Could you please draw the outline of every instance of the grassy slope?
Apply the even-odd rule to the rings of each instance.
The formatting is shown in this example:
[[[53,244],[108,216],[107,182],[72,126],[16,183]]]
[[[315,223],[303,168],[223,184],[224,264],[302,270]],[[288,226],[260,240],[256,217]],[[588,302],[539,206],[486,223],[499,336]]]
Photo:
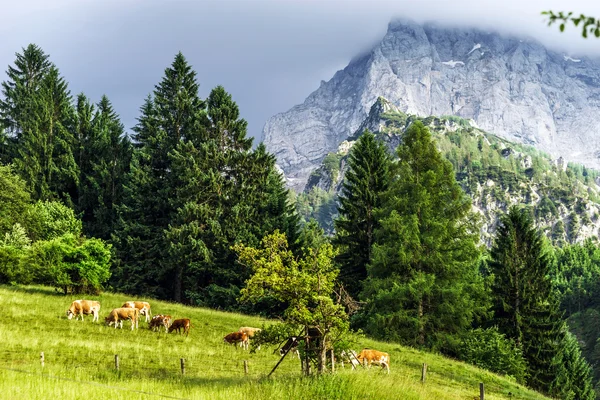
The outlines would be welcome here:
[[[541,399],[545,398],[501,377],[449,359],[392,344],[380,343],[366,339],[358,339],[357,350],[364,346],[390,352],[392,373],[388,376],[377,369],[353,371],[347,369],[315,379],[299,378],[299,361],[294,358],[285,359],[271,379],[262,379],[280,358],[267,349],[251,354],[224,344],[221,337],[241,326],[259,326],[266,321],[259,318],[156,301],[152,301],[153,313],[168,313],[175,318],[188,317],[193,321],[190,337],[152,333],[142,321],[139,330],[131,332],[126,321],[123,331],[92,323],[90,316],[83,322],[66,319],[65,312],[74,297],[61,296],[44,287],[0,287],[0,398],[47,399],[92,399],[105,398],[116,399],[161,398],[132,390],[183,398],[204,399],[399,399],[477,399],[479,381],[486,383],[486,399]],[[102,305],[100,320],[130,297],[123,295],[105,293],[98,297]],[[424,361],[429,365],[426,385],[420,383],[420,366]],[[186,375],[182,378],[179,368],[180,357],[186,358]],[[45,353],[46,365],[42,372],[39,360],[41,350]],[[120,357],[120,372],[114,370],[114,354]],[[250,372],[246,377],[243,372],[243,360],[248,360]],[[30,374],[6,370],[7,368],[30,372]],[[126,389],[109,388],[104,385]]]

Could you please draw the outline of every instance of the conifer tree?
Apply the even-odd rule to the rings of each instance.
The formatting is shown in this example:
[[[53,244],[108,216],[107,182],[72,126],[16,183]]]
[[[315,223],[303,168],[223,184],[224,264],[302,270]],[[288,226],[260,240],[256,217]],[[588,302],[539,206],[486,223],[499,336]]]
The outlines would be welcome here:
[[[205,118],[204,102],[199,97],[196,75],[182,53],[178,53],[170,67],[166,69],[163,79],[155,88],[153,95],[148,97],[141,109],[141,115],[135,128],[133,138],[136,148],[133,155],[130,172],[124,190],[124,204],[120,208],[121,221],[115,237],[119,262],[119,266],[113,276],[115,284],[120,290],[136,293],[145,293],[167,298],[172,297],[167,282],[168,274],[172,272],[165,262],[168,258],[168,247],[164,234],[176,210],[171,199],[175,193],[177,177],[173,174],[169,153],[175,149],[178,144],[198,139],[203,130],[203,122]]]
[[[180,183],[172,202],[179,210],[167,233],[170,243],[170,254],[173,265],[175,286],[174,291],[175,299],[213,306],[235,307],[240,288],[249,274],[235,262],[235,256],[230,246],[238,242],[256,245],[263,236],[278,229],[286,232],[295,239],[297,219],[292,207],[287,200],[287,194],[281,177],[275,169],[275,159],[261,144],[252,152],[252,139],[246,137],[246,121],[240,118],[238,107],[227,92],[220,86],[212,90],[207,100],[207,122],[202,141],[198,144],[191,143],[181,144],[172,154],[174,171]]]
[[[107,97],[103,96],[95,109],[84,95],[79,95],[77,102],[78,120],[76,133],[78,148],[76,155],[80,172],[77,209],[82,216],[84,231],[87,235],[104,239],[110,239],[110,234],[114,230],[116,222],[116,208],[122,199],[124,180],[129,168],[131,156],[131,144],[128,138],[124,133],[124,128]]]
[[[587,398],[591,381],[580,353],[573,348],[572,338],[569,338],[551,279],[551,273],[553,269],[553,258],[549,248],[542,235],[534,226],[531,215],[526,211],[515,206],[509,209],[508,214],[502,217],[491,253],[490,269],[494,277],[492,288],[494,317],[493,321],[508,338],[513,339],[523,351],[523,355],[528,365],[528,386],[545,393],[558,395],[562,398],[569,398],[567,393],[576,392],[583,396],[574,398]]]
[[[60,199],[71,205],[76,197],[76,189],[78,174],[73,152],[74,148],[74,112],[67,84],[49,58],[39,47],[32,44],[17,55],[14,67],[9,65],[8,80],[2,83],[4,99],[0,101],[0,113],[14,145],[11,155],[16,170],[26,181],[34,199]]]
[[[369,302],[363,312],[366,330],[377,336],[410,344],[440,349],[444,347],[452,335],[461,333],[470,326],[474,318],[483,306],[477,301],[483,289],[477,269],[478,256],[476,220],[472,214],[470,201],[456,182],[451,164],[443,158],[437,149],[429,131],[421,122],[415,122],[408,128],[398,149],[398,169],[386,194],[380,217],[380,227],[377,231],[371,264],[368,268],[368,278],[364,284],[363,296]]]
[[[348,159],[348,167],[339,200],[340,204],[338,208],[339,216],[335,221],[336,235],[334,242],[340,250],[337,260],[340,265],[340,278],[350,295],[357,298],[361,287],[361,283],[367,276],[367,265],[371,260],[371,255],[375,231],[379,226],[375,211],[381,206],[382,196],[389,184],[391,159],[384,144],[376,140],[375,136],[367,130],[360,137],[351,150]]]

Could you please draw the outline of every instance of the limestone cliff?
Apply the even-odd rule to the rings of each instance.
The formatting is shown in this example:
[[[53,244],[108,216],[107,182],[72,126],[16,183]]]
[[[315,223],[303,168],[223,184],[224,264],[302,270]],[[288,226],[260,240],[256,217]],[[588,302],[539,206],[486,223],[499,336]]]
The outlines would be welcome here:
[[[390,23],[386,34],[379,44],[366,54],[351,61],[349,65],[324,83],[301,104],[271,118],[265,125],[263,135],[268,149],[276,155],[290,186],[300,192],[306,184],[309,176],[329,152],[335,151],[340,143],[354,134],[366,118],[373,104],[380,95],[390,100],[390,106],[417,116],[454,115],[473,120],[480,128],[515,142],[529,144],[552,155],[595,168],[600,167],[600,61],[555,52],[530,39],[501,36],[496,33],[470,29],[447,28],[431,24],[420,25],[407,20],[397,20]]]

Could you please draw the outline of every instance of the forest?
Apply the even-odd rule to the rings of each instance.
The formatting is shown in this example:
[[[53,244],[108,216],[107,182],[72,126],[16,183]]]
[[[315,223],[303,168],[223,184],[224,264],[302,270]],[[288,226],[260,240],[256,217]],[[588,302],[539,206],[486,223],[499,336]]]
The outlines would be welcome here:
[[[135,128],[128,134],[107,97],[91,100],[82,93],[72,97],[66,80],[41,47],[32,44],[23,49],[8,68],[0,100],[0,284],[45,284],[66,294],[116,291],[193,305],[275,317],[285,322],[262,335],[265,344],[301,327],[315,327],[321,332],[324,352],[327,341],[343,346],[343,334],[351,329],[378,338],[436,352],[500,373],[543,393],[562,399],[593,399],[600,378],[598,336],[600,324],[600,251],[596,237],[577,243],[552,243],[536,224],[532,210],[517,204],[502,211],[499,227],[489,247],[480,240],[480,220],[456,175],[457,162],[450,162],[425,123],[412,120],[393,153],[368,130],[360,135],[349,154],[332,234],[326,234],[316,221],[301,221],[296,204],[275,164],[275,156],[247,136],[247,125],[231,95],[218,85],[205,99],[200,98],[197,74],[180,52],[141,105]],[[499,171],[511,170],[498,159]],[[594,171],[584,173],[593,181]]]

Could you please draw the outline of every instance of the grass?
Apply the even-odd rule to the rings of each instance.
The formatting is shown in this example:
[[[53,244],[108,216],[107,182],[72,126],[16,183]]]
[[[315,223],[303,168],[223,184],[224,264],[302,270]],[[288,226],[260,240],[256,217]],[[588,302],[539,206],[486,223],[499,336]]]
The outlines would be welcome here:
[[[468,399],[479,398],[479,382],[485,382],[487,399],[545,399],[538,394],[497,375],[436,355],[393,344],[358,338],[356,348],[369,347],[389,352],[391,357],[391,374],[387,375],[378,369],[352,371],[347,367],[335,373],[313,378],[300,378],[298,359],[287,356],[271,379],[264,378],[280,358],[267,348],[252,354],[223,343],[222,336],[243,326],[259,326],[270,321],[256,317],[192,307],[140,298],[151,302],[153,313],[165,313],[177,318],[191,318],[192,328],[189,336],[151,332],[143,320],[138,331],[131,331],[127,321],[122,330],[91,322],[91,315],[84,322],[67,319],[65,313],[74,297],[56,294],[51,288],[35,286],[0,286],[0,393],[4,399],[145,399],[174,398],[219,400],[226,399]],[[131,299],[128,295],[105,293],[97,297],[86,296],[101,301],[100,321],[112,309]],[[429,364],[426,384],[420,384],[421,363]],[[179,358],[185,358],[186,375],[181,375]],[[114,370],[114,354],[119,354],[120,370]],[[243,360],[249,362],[249,375],[244,375]],[[40,351],[45,353],[45,368],[40,366]]]

